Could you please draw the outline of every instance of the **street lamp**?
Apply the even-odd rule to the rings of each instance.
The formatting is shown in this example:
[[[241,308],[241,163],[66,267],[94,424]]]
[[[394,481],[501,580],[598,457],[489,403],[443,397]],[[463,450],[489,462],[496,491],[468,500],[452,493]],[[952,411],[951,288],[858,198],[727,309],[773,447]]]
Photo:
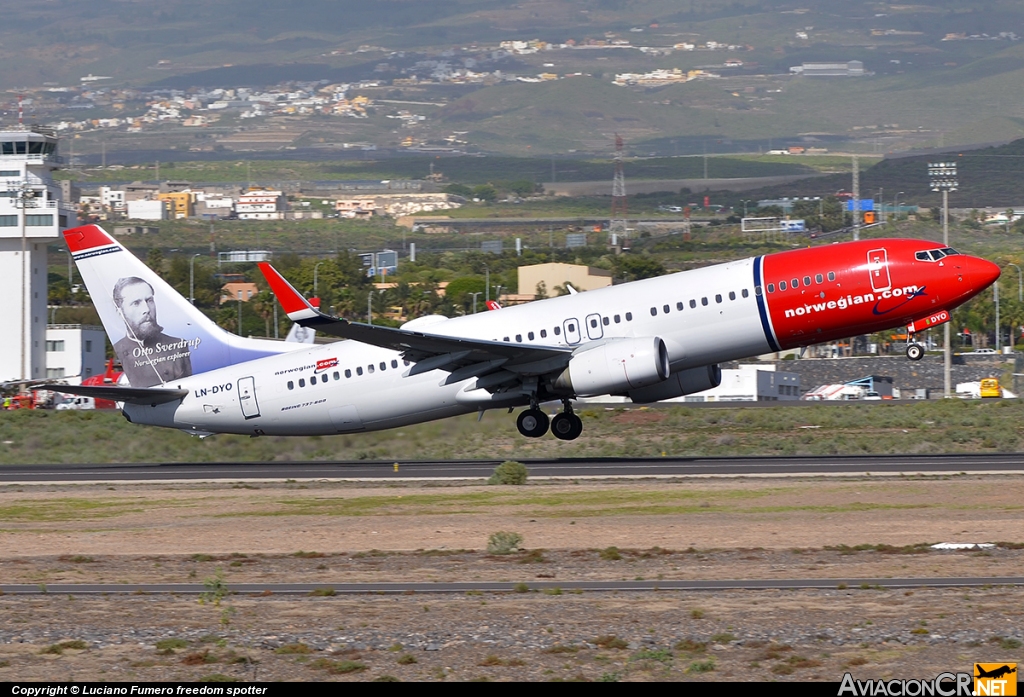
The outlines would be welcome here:
[[[314,297],[318,297],[318,270],[319,266],[326,262],[321,261],[316,264],[314,268],[314,286],[313,291]]]
[[[945,247],[949,247],[948,216],[948,193],[958,189],[957,166],[955,162],[937,162],[928,164],[928,173],[932,191],[941,191],[943,199],[942,217],[943,235],[943,242]],[[948,321],[944,325],[944,398],[951,398],[951,352],[950,325]]]
[[[477,310],[477,297],[483,292],[473,292],[469,293],[473,298],[472,314],[476,314]]]
[[[1018,274],[1018,284],[1019,288],[1018,289],[1018,302],[1024,302],[1024,276],[1021,269],[1017,264],[1011,263],[1007,263],[1007,266],[1013,266],[1017,270]]]
[[[747,199],[743,199],[745,200],[742,200],[744,212],[744,218],[746,218],[748,213],[747,205],[751,200]]]
[[[195,253],[190,259],[189,264],[190,273],[189,278],[189,296],[190,304],[194,306],[195,305],[194,290],[194,262],[196,257],[203,256],[199,253]]]
[[[485,302],[489,302],[490,298],[489,297],[489,268],[487,264],[484,264],[485,268]]]
[[[998,281],[993,284],[995,311],[995,336],[996,348],[997,354],[1000,350],[1000,315],[999,294]]]
[[[26,335],[28,331],[26,315],[26,305],[29,301],[27,288],[28,280],[28,274],[26,261],[27,251],[27,233],[26,229],[28,209],[38,207],[37,197],[43,194],[32,187],[27,180],[8,180],[8,196],[12,197],[14,206],[19,210],[21,237],[21,326],[19,333],[21,348],[21,376],[23,380],[28,379],[28,352],[26,348],[29,340]]]

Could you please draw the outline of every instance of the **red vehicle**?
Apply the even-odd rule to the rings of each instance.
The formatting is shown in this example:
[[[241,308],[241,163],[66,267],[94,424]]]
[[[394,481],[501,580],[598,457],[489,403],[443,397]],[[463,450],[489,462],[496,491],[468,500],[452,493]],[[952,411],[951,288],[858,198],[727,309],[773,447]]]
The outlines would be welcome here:
[[[109,359],[107,365],[106,369],[103,374],[90,377],[83,380],[81,384],[84,386],[116,386],[123,373],[114,369],[114,359]],[[117,408],[116,403],[107,399],[95,398],[95,409],[113,409]]]

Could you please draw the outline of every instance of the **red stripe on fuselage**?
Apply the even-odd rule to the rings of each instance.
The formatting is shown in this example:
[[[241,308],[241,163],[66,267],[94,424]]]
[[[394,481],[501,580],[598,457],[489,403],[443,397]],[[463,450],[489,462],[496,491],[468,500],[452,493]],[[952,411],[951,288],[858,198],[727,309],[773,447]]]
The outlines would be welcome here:
[[[915,252],[940,248],[941,244],[927,241],[886,239],[852,242],[767,255],[764,259],[762,284],[771,320],[779,345],[784,349],[874,332],[906,324],[931,312],[954,307],[980,291],[981,287],[972,287],[966,270],[971,256],[950,255],[939,262],[923,262],[915,258]]]

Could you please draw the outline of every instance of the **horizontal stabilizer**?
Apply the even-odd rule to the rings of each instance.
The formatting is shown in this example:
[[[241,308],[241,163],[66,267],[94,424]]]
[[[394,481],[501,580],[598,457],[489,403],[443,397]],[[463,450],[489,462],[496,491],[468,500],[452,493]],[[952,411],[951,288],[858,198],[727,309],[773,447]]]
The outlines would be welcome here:
[[[188,394],[188,390],[163,388],[141,388],[117,386],[90,386],[80,385],[76,386],[56,384],[44,384],[36,388],[71,394],[132,404],[147,405],[153,405],[171,402],[183,399]]]

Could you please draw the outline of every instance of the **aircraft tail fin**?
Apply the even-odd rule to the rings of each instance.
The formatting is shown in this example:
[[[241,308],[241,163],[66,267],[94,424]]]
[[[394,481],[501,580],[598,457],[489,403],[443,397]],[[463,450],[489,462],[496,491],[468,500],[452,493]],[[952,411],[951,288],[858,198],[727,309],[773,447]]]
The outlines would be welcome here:
[[[242,338],[220,328],[128,250],[99,226],[88,225],[66,230],[64,236],[131,387],[151,387],[192,375],[302,347],[295,344]]]

